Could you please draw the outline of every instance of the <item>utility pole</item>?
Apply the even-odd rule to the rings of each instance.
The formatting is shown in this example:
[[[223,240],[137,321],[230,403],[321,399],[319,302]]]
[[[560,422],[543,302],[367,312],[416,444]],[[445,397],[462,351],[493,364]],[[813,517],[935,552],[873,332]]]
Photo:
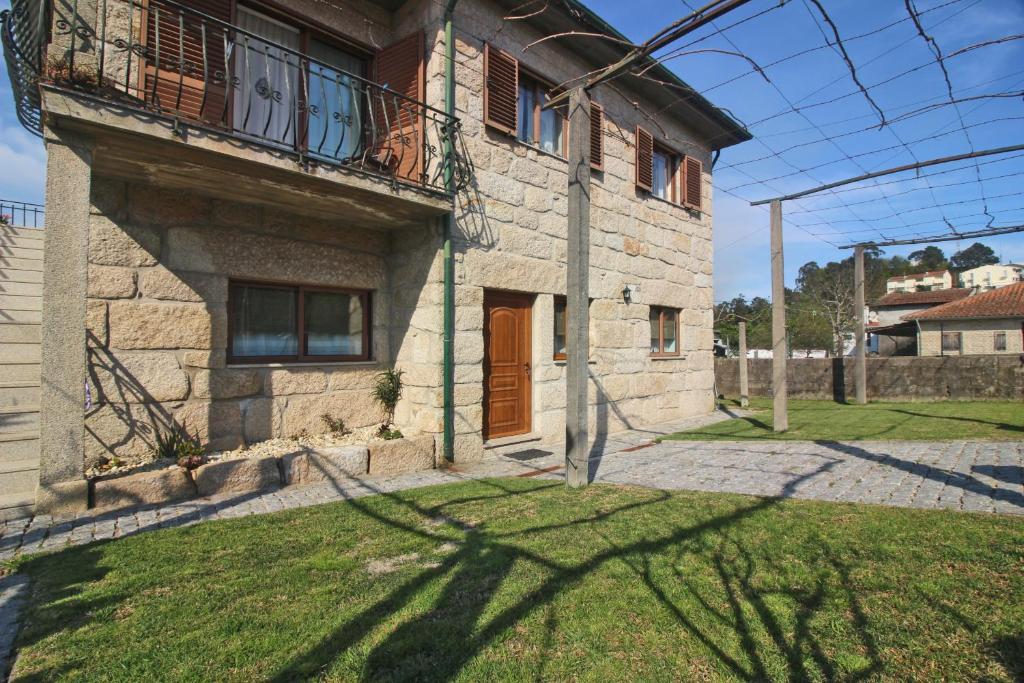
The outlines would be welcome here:
[[[772,200],[770,210],[771,233],[772,297],[772,318],[773,356],[772,360],[773,414],[773,428],[775,432],[783,432],[788,430],[786,317],[785,306],[782,219],[781,200]]]
[[[566,464],[566,483],[569,488],[585,487],[589,482],[588,400],[589,315],[589,236],[590,214],[590,96],[583,87],[575,87],[569,93],[568,204],[567,255],[567,295]]]
[[[740,404],[742,408],[747,408],[749,404],[748,370],[747,359],[746,323],[742,321],[738,323],[739,345],[739,380]]]
[[[856,402],[861,405],[867,402],[866,392],[865,321],[864,261],[864,249],[863,245],[856,245],[855,250],[855,299],[854,303],[856,310],[855,369],[854,376],[855,380]]]

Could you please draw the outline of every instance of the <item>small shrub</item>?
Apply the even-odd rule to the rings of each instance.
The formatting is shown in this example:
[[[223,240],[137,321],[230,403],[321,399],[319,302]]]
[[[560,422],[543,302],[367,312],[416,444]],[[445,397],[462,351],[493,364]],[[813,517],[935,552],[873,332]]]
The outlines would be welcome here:
[[[381,432],[389,430],[393,424],[395,411],[398,403],[402,396],[403,384],[402,377],[403,371],[394,369],[387,369],[376,376],[372,394],[373,399],[382,408],[384,421],[381,427]]]
[[[383,425],[378,430],[377,434],[381,439],[388,440],[399,439],[403,437],[402,432],[398,429],[390,429]]]
[[[0,214],[0,225],[11,225],[12,216],[5,214]]]
[[[156,436],[157,443],[154,455],[158,458],[166,458],[175,460],[179,465],[188,469],[194,469],[205,462],[205,449],[197,438],[190,436],[183,425],[173,424],[166,434],[157,431]]]
[[[344,435],[350,432],[346,427],[343,419],[334,417],[328,413],[324,413],[321,417],[321,420],[325,426],[332,434],[339,435]]]

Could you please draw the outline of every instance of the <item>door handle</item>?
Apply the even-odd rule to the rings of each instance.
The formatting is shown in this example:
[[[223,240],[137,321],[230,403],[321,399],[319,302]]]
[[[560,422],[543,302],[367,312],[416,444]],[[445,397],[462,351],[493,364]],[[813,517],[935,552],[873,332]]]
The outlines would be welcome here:
[[[530,376],[530,371],[531,371],[529,362],[525,362],[523,365],[526,376],[528,379]]]

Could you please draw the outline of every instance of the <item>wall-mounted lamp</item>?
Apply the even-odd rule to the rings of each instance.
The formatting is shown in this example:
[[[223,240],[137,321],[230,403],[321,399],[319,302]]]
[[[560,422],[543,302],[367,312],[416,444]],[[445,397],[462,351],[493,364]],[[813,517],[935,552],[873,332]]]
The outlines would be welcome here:
[[[627,284],[622,291],[624,303],[629,304],[632,302],[633,296],[635,292],[635,286]]]

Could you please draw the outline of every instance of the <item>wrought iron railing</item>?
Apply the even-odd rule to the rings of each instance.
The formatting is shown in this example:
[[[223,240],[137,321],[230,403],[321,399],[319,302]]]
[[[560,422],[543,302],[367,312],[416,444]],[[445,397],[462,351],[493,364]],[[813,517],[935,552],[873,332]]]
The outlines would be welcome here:
[[[300,162],[339,166],[444,193],[446,165],[450,163],[456,189],[467,182],[468,166],[463,160],[457,119],[388,87],[171,0],[15,0],[4,22],[4,53],[20,75],[15,100],[24,101],[22,123],[38,130],[39,115],[38,82],[71,89],[168,119],[179,132],[187,127],[212,130],[297,156]],[[50,32],[45,61],[40,57],[38,26],[48,26]],[[456,152],[447,160],[448,141]]]
[[[12,200],[0,199],[0,225],[8,225],[16,227],[23,227],[42,228],[44,224],[44,205]]]
[[[5,60],[14,95],[16,115],[23,126],[36,135],[41,135],[41,104],[38,86],[38,77],[41,71],[44,50],[49,23],[48,4],[37,0],[11,0],[11,9],[0,12],[0,40],[3,46]]]

